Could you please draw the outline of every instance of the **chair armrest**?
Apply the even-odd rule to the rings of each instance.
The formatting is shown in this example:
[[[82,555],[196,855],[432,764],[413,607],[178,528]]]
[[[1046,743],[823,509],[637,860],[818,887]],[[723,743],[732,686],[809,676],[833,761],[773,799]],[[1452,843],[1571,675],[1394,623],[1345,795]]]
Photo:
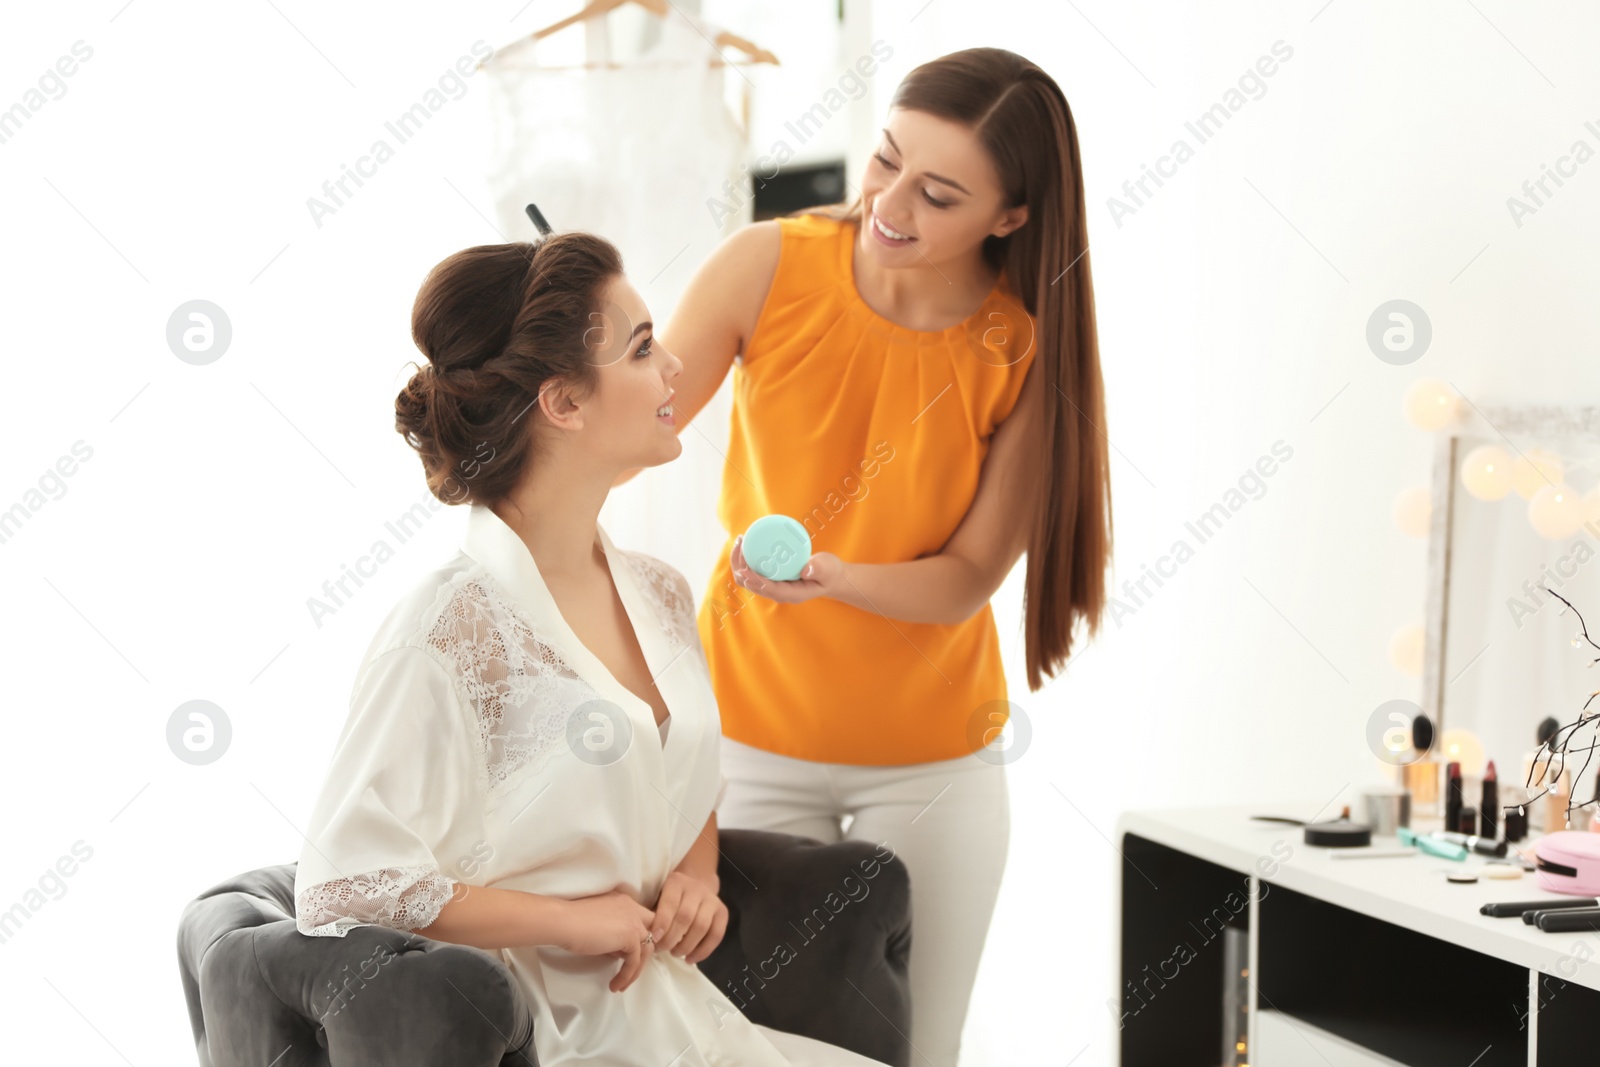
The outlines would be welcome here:
[[[858,840],[825,844],[797,835],[742,829],[720,829],[719,894],[729,910],[729,925],[717,949],[698,966],[752,1021],[840,1046],[896,1067],[911,1064],[908,964],[911,914],[909,874],[903,862],[887,848]]]
[[[177,935],[180,971],[201,1067],[241,1064],[325,1063],[340,1067],[425,1067],[441,1063],[471,1067],[538,1067],[533,1042],[533,1015],[512,975],[497,955],[476,948],[432,940],[418,933],[376,926],[354,928],[344,937],[308,937],[298,931],[293,915],[294,863],[246,873],[212,888],[186,906]]]

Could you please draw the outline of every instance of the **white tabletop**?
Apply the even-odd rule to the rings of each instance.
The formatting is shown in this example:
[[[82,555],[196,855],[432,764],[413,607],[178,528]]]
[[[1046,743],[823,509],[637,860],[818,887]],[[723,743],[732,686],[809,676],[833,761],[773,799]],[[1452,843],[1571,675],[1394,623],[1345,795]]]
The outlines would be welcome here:
[[[1318,813],[1318,802],[1127,812],[1118,820],[1117,847],[1123,833],[1131,833],[1245,874],[1260,874],[1268,862],[1266,881],[1382,920],[1595,989],[1600,989],[1600,931],[1545,933],[1515,917],[1494,918],[1478,914],[1484,903],[1560,899],[1563,895],[1541,887],[1532,871],[1506,881],[1481,877],[1475,884],[1449,884],[1446,872],[1480,869],[1488,858],[1473,855],[1460,863],[1422,854],[1395,858],[1333,859],[1331,853],[1358,851],[1305,845],[1301,826],[1253,820],[1253,814],[1326,819],[1337,816],[1336,811]],[[1440,819],[1416,817],[1411,825],[1418,833],[1440,828]],[[1398,847],[1396,838],[1373,836],[1373,849]],[[1537,834],[1516,845],[1529,852]]]

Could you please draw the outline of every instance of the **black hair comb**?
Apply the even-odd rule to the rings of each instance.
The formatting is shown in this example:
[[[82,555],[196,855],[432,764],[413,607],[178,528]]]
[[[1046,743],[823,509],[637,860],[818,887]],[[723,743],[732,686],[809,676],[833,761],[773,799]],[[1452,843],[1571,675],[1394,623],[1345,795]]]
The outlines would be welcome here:
[[[541,236],[548,236],[554,231],[535,204],[529,203],[525,209],[526,213],[535,226]]]

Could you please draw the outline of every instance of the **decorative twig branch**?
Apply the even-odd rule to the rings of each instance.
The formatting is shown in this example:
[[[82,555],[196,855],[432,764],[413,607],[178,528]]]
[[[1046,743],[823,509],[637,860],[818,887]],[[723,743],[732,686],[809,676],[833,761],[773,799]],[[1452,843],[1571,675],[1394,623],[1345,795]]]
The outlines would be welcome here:
[[[1600,692],[1596,689],[1586,700],[1577,719],[1558,728],[1537,750],[1530,766],[1525,787],[1531,790],[1535,770],[1543,765],[1543,789],[1526,802],[1530,804],[1552,791],[1549,786],[1559,782],[1566,769],[1569,756],[1578,750],[1587,753],[1583,765],[1573,779],[1572,792],[1565,809],[1566,824],[1570,825],[1574,806],[1580,810],[1600,801],[1600,782],[1596,788],[1596,795],[1588,801],[1574,805],[1578,786],[1592,761],[1595,749],[1600,746],[1600,740],[1593,740],[1584,748],[1575,750],[1572,746],[1578,730],[1586,726],[1594,729],[1600,725],[1600,711],[1590,710]],[[1580,632],[1572,640],[1573,647],[1580,647],[1579,637],[1598,652],[1600,647],[1590,635],[1582,615],[1570,601],[1546,587],[1544,591],[1559,600],[1576,615],[1580,623]],[[1503,810],[1517,809],[1521,813],[1525,805],[1504,805]],[[1585,666],[1592,667],[1600,663],[1600,656],[1596,656]]]

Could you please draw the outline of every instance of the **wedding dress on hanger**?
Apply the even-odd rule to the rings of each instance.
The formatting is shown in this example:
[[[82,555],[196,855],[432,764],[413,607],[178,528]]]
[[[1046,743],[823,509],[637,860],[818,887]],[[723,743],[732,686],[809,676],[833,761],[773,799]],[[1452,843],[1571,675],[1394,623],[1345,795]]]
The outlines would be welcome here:
[[[671,17],[650,20],[661,31],[658,41],[617,68],[556,69],[540,55],[554,53],[549,41],[525,41],[501,51],[486,64],[494,147],[489,182],[498,226],[512,240],[533,240],[536,234],[523,209],[528,202],[536,203],[555,231],[584,230],[606,238],[619,248],[630,283],[639,291],[658,329],[668,319],[693,272],[722,239],[752,221],[747,132],[725,104],[727,78],[745,78],[735,67],[712,65],[719,26],[691,18],[675,7]],[[677,460],[638,475],[612,493],[600,515],[622,542],[642,545],[686,574],[695,588],[702,588],[725,536],[716,519],[717,495],[725,463],[732,388],[732,376],[680,434],[684,449]],[[612,50],[605,18],[585,26],[589,63],[609,61]]]

